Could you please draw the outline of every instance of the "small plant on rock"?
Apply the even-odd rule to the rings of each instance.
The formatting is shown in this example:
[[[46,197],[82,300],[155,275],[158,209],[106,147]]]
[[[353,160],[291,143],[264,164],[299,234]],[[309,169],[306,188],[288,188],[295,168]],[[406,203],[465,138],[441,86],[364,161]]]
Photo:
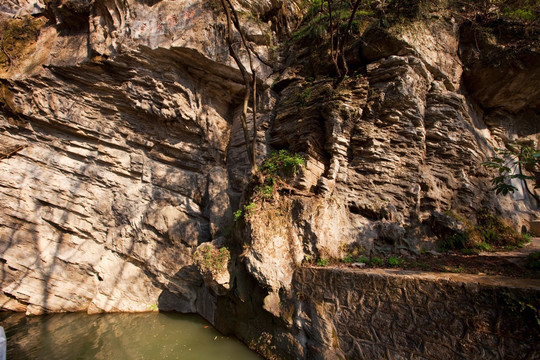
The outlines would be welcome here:
[[[196,251],[194,257],[195,262],[200,269],[204,272],[210,272],[213,274],[217,274],[227,269],[228,264],[230,260],[230,254],[229,249],[225,247],[217,248],[211,244],[207,243],[200,246]]]
[[[280,189],[287,188],[291,188],[284,179],[291,176],[295,176],[301,167],[305,165],[305,161],[302,155],[290,153],[286,150],[280,150],[271,154],[262,164],[258,169],[257,175],[252,178],[253,189],[251,195],[246,203],[238,210],[234,214],[234,220],[238,221],[244,218],[248,218],[256,213],[257,209],[260,209],[264,203],[272,203],[276,198],[277,193]]]
[[[304,157],[298,154],[293,154],[286,150],[280,150],[273,153],[265,160],[261,166],[261,170],[263,174],[270,176],[293,176],[297,173],[301,166],[305,166],[305,161]]]
[[[456,273],[462,273],[466,272],[466,268],[460,265],[461,266],[456,267],[452,266],[445,266],[444,268],[447,272]]]
[[[313,262],[314,260],[312,255],[306,254],[305,253],[303,262],[309,264],[313,264]]]
[[[402,266],[404,262],[405,261],[401,259],[394,255],[392,256],[390,256],[387,260],[387,264],[392,267],[395,267]]]
[[[327,260],[323,258],[319,258],[317,261],[317,265],[323,267],[327,266],[328,264],[328,260]]]
[[[241,220],[243,217],[243,211],[240,209],[235,212],[234,213],[234,220],[235,222]]]
[[[341,248],[341,250],[347,255],[343,258],[343,262],[349,263],[354,262],[354,260],[363,254],[365,250],[363,246],[359,243],[353,242],[354,243],[343,244]]]
[[[357,259],[356,261],[359,263],[361,263],[368,264],[370,262],[368,257],[364,256],[362,256],[358,258]]]
[[[246,216],[250,216],[256,207],[256,204],[252,202],[244,206],[244,210],[243,211]]]

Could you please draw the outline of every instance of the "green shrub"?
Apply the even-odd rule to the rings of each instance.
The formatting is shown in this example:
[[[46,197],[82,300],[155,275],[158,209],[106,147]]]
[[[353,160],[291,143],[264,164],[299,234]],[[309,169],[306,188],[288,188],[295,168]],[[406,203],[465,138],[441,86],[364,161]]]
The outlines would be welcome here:
[[[195,262],[202,271],[207,271],[216,274],[221,272],[226,269],[230,260],[230,254],[229,249],[225,247],[217,248],[211,244],[207,243],[209,244],[204,244],[199,247],[194,254],[194,258]]]
[[[533,13],[532,9],[526,9],[520,8],[522,9],[516,9],[512,10],[508,9],[507,10],[503,10],[503,14],[510,18],[518,20],[528,21],[532,21],[536,19],[537,16]]]
[[[241,220],[243,217],[243,211],[240,209],[235,212],[234,213],[234,220],[235,222]]]
[[[279,150],[281,151],[274,152],[263,162],[259,169],[261,177],[254,177],[260,183],[254,187],[250,199],[250,203],[244,206],[244,215],[249,215],[249,212],[255,208],[255,203],[260,203],[266,201],[272,200],[276,186],[283,182],[282,178],[284,177],[296,175],[300,167],[305,165],[305,161],[302,155],[289,153],[287,150]]]
[[[443,250],[447,250],[460,249],[468,247],[469,243],[469,237],[467,232],[462,232],[464,233],[455,233],[451,235],[446,237],[442,242],[441,245],[441,249]]]
[[[313,264],[313,256],[308,254],[305,254],[304,257],[303,263],[304,261],[304,263]]]
[[[271,198],[273,193],[274,188],[273,187],[272,185],[265,185],[263,189],[262,190],[263,196],[266,198]]]
[[[383,266],[384,264],[384,260],[382,258],[376,257],[372,257],[370,261],[371,265],[376,266]]]
[[[466,268],[461,265],[457,267],[453,267],[451,266],[445,267],[446,271],[454,273],[462,273],[466,272]]]
[[[317,265],[323,267],[327,266],[328,265],[328,261],[327,260],[323,258],[319,258],[317,261]]]
[[[312,89],[309,87],[305,89],[299,94],[299,101],[302,107],[305,107],[311,99],[312,93]]]
[[[525,242],[526,240],[523,235],[514,230],[511,226],[507,225],[503,220],[489,212],[487,209],[480,209],[477,214],[477,224],[475,228],[479,233],[483,241],[490,245],[499,246],[515,245],[516,246]]]
[[[478,211],[476,216],[477,222],[475,225],[470,221],[457,215],[448,213],[447,215],[451,216],[457,220],[463,222],[466,229],[462,232],[457,232],[450,235],[440,242],[440,246],[442,250],[447,250],[476,249],[488,251],[494,251],[498,248],[518,247],[527,242],[528,238],[527,234],[520,234],[513,228],[507,224],[501,218],[490,213],[488,209],[483,208]]]
[[[396,256],[390,256],[387,260],[387,264],[392,267],[395,267],[403,265],[404,261]]]
[[[305,165],[305,160],[303,156],[298,154],[293,154],[286,150],[281,150],[272,153],[263,163],[261,167],[263,174],[277,176],[295,176],[300,167]]]
[[[351,263],[355,262],[355,258],[356,259],[364,253],[364,248],[361,244],[354,242],[353,243],[343,244],[342,247],[342,251],[346,253],[346,256],[341,260],[346,263]]]
[[[244,218],[244,217],[248,217],[252,215],[256,207],[256,203],[251,202],[248,204],[244,205],[242,209],[237,210],[234,214],[234,220],[235,222],[240,220]]]
[[[361,263],[369,264],[369,258],[365,256],[360,256],[362,257],[357,258],[356,262]]]
[[[495,250],[494,249],[493,246],[486,242],[482,242],[477,245],[476,246],[477,249],[490,252]]]
[[[328,5],[326,1],[315,0],[303,2],[302,8],[306,9],[302,24],[290,37],[293,42],[309,42],[317,44],[325,43],[330,38],[330,17],[328,11]],[[332,8],[332,21],[334,24],[334,32],[338,26],[341,32],[345,32],[349,19],[352,14],[351,4],[347,1],[334,1]],[[375,14],[368,6],[361,6],[357,12],[351,26],[352,33],[359,33],[360,29],[360,21]]]

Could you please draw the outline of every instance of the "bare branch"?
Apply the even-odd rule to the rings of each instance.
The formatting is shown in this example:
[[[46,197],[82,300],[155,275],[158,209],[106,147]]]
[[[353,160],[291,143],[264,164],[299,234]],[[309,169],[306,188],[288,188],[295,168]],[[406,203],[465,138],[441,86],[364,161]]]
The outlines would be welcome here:
[[[348,72],[348,68],[346,59],[345,54],[345,45],[348,39],[356,13],[360,4],[362,0],[356,0],[353,7],[351,14],[349,18],[347,26],[345,31],[342,35],[342,39],[339,44],[340,46],[339,51],[339,55],[341,62],[342,69],[341,73],[338,73],[338,78],[336,82],[335,87],[339,86],[339,85],[344,79]]]
[[[245,87],[242,115],[241,120],[248,157],[251,167],[251,172],[255,173],[257,169],[256,164],[256,158],[257,122],[256,117],[257,103],[256,83],[257,79],[256,72],[254,68],[252,51],[254,52],[248,43],[239,22],[238,16],[230,0],[220,0],[227,18],[227,34],[226,38],[231,56],[232,56],[241,72]],[[233,46],[231,21],[233,23],[240,36],[242,44],[248,55],[251,74],[251,80],[247,70],[241,61]],[[249,133],[247,125],[247,115],[250,97],[252,98],[253,130],[253,134],[250,142]]]

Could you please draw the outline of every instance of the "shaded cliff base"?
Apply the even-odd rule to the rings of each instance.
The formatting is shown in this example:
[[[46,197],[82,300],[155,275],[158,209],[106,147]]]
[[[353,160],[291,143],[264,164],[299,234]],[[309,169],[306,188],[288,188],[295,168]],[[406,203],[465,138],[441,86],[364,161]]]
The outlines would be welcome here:
[[[251,294],[251,305],[229,298],[218,299],[216,316],[218,329],[235,334],[268,359],[463,359],[476,358],[534,359],[540,354],[540,318],[538,314],[540,289],[540,280],[523,280],[460,274],[439,274],[377,269],[364,270],[312,268],[299,268],[294,275],[292,293],[278,304],[280,316],[274,319],[267,314],[254,312],[252,305],[261,300],[255,291]]]

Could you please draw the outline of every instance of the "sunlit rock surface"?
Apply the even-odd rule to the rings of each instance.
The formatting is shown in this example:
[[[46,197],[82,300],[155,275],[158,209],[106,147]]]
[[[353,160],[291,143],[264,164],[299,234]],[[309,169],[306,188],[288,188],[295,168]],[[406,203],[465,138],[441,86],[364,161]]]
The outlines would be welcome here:
[[[306,165],[274,203],[235,223],[233,214],[249,198],[249,167],[240,121],[244,84],[224,38],[226,29],[219,1],[14,0],[0,5],[4,52],[0,56],[0,219],[1,308],[36,314],[61,311],[97,312],[171,310],[200,313],[222,330],[235,333],[260,351],[260,344],[272,344],[265,353],[316,354],[330,358],[343,352],[331,352],[329,313],[318,304],[310,304],[314,317],[300,309],[302,300],[295,292],[301,284],[298,268],[305,259],[341,258],[349,245],[372,254],[380,251],[409,253],[435,249],[441,227],[457,226],[445,212],[451,210],[472,218],[482,206],[509,219],[517,229],[535,217],[536,206],[522,188],[511,197],[497,197],[490,191],[492,174],[479,165],[505,143],[518,139],[539,143],[538,51],[523,51],[512,61],[492,62],[505,48],[481,39],[475,42],[473,31],[452,17],[413,22],[396,30],[370,26],[349,46],[351,74],[337,91],[333,88],[328,65],[318,52],[284,42],[301,20],[295,1],[237,1],[242,26],[253,49],[259,89],[257,148],[259,163],[273,150],[285,149],[306,155]],[[231,249],[231,259],[216,278],[196,266],[193,256],[198,246],[208,242]],[[309,321],[321,338],[312,344],[305,339]],[[239,52],[248,69],[247,53]]]
[[[231,196],[239,197],[246,179],[242,139],[231,140],[231,130],[238,128],[236,110],[242,87],[239,71],[233,68],[223,36],[224,28],[216,8],[205,2],[191,1],[149,3],[102,1],[85,3],[65,1],[51,3],[33,18],[26,17],[31,24],[43,19],[31,29],[37,36],[28,38],[26,46],[35,46],[31,57],[13,56],[3,67],[1,129],[2,162],[1,173],[3,208],[1,216],[3,306],[14,310],[29,304],[28,312],[57,311],[146,311],[162,302],[164,308],[193,312],[202,280],[192,263],[192,252],[200,244],[220,236],[232,221]],[[12,15],[27,16],[30,7],[39,9],[40,3],[13,5],[2,8],[10,23]],[[262,80],[272,69],[257,61]],[[251,32],[268,31],[252,25]],[[227,161],[230,152],[236,155],[233,161]],[[228,173],[238,183],[230,184]]]

